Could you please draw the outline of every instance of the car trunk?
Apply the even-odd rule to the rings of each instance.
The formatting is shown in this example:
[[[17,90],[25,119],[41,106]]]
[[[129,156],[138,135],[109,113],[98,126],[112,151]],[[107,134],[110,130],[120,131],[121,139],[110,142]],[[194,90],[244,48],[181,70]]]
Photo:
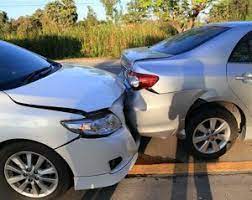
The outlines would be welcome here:
[[[124,51],[122,56],[121,61],[123,67],[128,68],[132,67],[133,65],[136,61],[145,60],[153,59],[164,58],[170,57],[171,55],[163,53],[156,51],[154,51],[147,47],[143,47],[139,48],[129,49]]]
[[[127,89],[131,88],[127,82],[127,72],[133,70],[133,66],[135,62],[141,61],[152,60],[166,58],[173,56],[168,54],[167,54],[156,51],[154,51],[147,47],[143,47],[139,48],[136,48],[125,50],[122,55],[121,60],[121,66],[122,68],[120,73],[118,76],[123,82]]]

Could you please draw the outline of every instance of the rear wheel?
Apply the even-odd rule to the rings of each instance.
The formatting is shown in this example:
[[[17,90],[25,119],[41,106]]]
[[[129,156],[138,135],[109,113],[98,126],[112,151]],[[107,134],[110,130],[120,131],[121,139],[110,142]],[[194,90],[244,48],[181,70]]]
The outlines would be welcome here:
[[[0,172],[2,177],[0,181],[0,193],[5,195],[5,197],[10,197],[10,199],[22,199],[26,200],[39,199],[45,200],[56,199],[64,193],[66,192],[69,187],[71,182],[70,175],[68,172],[68,169],[64,161],[52,150],[42,145],[36,143],[28,142],[20,142],[11,144],[2,149],[0,153]]]
[[[234,142],[238,135],[238,128],[236,120],[234,116],[228,111],[224,108],[217,106],[212,106],[206,107],[193,112],[186,127],[187,136],[187,140],[186,142],[190,147],[194,156],[199,158],[210,159],[215,159],[221,156],[226,153],[226,152],[231,146]]]

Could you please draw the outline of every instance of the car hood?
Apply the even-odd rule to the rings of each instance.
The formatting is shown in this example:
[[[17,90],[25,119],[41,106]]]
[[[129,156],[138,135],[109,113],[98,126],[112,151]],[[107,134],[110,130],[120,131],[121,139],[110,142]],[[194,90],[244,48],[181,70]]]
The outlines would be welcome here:
[[[63,68],[52,74],[46,77],[18,88],[5,91],[11,98],[13,100],[18,103],[39,106],[43,106],[73,109],[80,110],[86,112],[91,112],[106,108],[110,108],[115,101],[124,93],[124,86],[111,73],[96,69],[87,67],[63,67]]]
[[[140,48],[136,48],[128,49],[123,52],[121,60],[123,65],[126,67],[131,67],[134,63],[135,62],[141,60],[151,59],[166,58],[171,56],[171,55],[155,51],[150,49],[151,48],[146,47],[142,47]]]

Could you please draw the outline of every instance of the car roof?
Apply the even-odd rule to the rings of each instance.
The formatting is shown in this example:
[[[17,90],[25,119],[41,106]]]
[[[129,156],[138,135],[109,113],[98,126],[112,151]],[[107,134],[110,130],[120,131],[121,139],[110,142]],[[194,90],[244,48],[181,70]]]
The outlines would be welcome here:
[[[218,26],[233,27],[244,27],[251,26],[252,28],[252,21],[232,21],[230,22],[225,22],[217,23],[209,24],[211,27],[211,25],[214,26]]]

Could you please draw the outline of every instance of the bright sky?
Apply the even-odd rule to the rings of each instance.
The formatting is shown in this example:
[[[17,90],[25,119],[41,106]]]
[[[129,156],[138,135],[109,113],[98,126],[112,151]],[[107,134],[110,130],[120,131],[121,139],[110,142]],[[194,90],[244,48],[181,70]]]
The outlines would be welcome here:
[[[7,12],[9,17],[12,18],[17,18],[20,16],[27,15],[31,15],[35,10],[39,8],[42,8],[49,2],[54,0],[0,0],[0,10]],[[87,11],[87,7],[88,5],[92,7],[95,11],[96,12],[99,19],[105,19],[105,11],[102,4],[101,5],[100,0],[75,0],[78,10],[79,20],[84,18],[84,16],[86,16]],[[131,0],[121,0],[123,8],[124,6],[125,8],[126,4]]]

